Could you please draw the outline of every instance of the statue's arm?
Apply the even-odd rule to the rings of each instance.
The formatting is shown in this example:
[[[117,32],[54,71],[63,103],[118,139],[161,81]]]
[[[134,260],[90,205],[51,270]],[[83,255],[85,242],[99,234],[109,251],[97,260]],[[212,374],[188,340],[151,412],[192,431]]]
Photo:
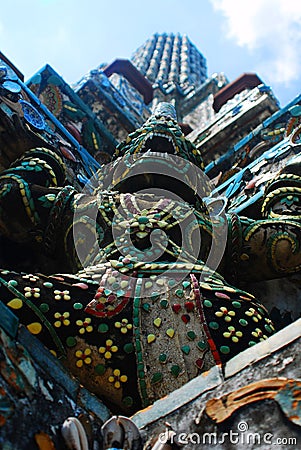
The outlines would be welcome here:
[[[242,218],[241,223],[242,234],[241,243],[240,260],[238,266],[238,275],[241,280],[264,280],[277,278],[301,271],[301,251],[300,247],[301,237],[301,223],[295,220],[289,218],[260,220],[251,222]]]

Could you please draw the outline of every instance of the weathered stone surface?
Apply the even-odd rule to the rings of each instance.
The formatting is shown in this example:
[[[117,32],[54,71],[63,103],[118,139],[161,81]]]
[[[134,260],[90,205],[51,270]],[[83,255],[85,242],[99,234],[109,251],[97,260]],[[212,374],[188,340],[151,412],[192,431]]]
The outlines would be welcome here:
[[[183,445],[185,449],[191,449],[200,448],[209,449],[213,446],[219,449],[229,448],[245,449],[243,448],[278,449],[297,448],[301,441],[301,427],[295,424],[301,419],[297,416],[285,415],[294,408],[297,413],[300,406],[300,396],[298,391],[293,398],[293,391],[289,389],[283,391],[282,397],[279,389],[271,390],[271,386],[264,380],[271,379],[276,379],[275,383],[289,385],[286,380],[300,380],[300,360],[301,336],[299,320],[279,332],[268,340],[257,345],[247,350],[231,360],[226,364],[224,376],[216,384],[204,387],[202,376],[172,394],[166,398],[155,403],[152,407],[133,416],[134,422],[140,427],[145,443],[144,449],[150,448],[158,438],[162,443],[166,437],[166,429],[173,430],[174,434],[173,441]],[[257,381],[261,388],[262,399],[245,405],[239,408],[227,419],[217,423],[208,416],[206,409],[209,400],[223,398]],[[207,380],[211,379],[217,368],[213,368],[207,375]],[[273,393],[274,399],[269,398],[264,393],[266,384],[268,393]],[[165,408],[169,404],[177,405],[177,408]]]

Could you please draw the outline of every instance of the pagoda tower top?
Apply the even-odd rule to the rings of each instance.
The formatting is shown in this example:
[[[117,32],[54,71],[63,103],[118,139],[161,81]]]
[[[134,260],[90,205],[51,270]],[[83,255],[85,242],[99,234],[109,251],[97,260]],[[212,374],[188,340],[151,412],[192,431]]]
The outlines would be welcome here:
[[[160,34],[156,33],[134,52],[132,59],[133,63],[144,76],[152,83],[154,88],[159,87],[169,94],[175,90],[179,91],[184,95],[193,88],[195,89],[199,86],[204,83],[207,78],[207,71],[206,60],[196,47],[188,38],[186,35],[181,36],[179,33],[164,33]]]

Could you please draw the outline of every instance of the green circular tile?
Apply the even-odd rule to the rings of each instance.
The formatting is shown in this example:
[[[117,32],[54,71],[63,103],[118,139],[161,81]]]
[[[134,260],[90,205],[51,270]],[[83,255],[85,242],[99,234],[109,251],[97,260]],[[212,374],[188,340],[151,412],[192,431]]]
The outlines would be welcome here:
[[[76,310],[81,310],[83,307],[82,303],[77,302],[73,304],[73,308]]]
[[[97,329],[99,333],[104,333],[108,332],[109,328],[109,326],[107,324],[103,323],[101,323],[98,327],[98,329]]]
[[[105,365],[101,364],[97,364],[99,365],[96,365],[94,371],[95,369],[95,371],[98,375],[102,375],[106,372],[106,368]]]
[[[42,303],[39,305],[39,309],[44,313],[48,312],[49,310],[50,309],[48,304],[46,303]]]
[[[206,299],[203,304],[204,304],[204,306],[208,307],[212,307],[212,302],[210,300]]]
[[[227,346],[221,346],[220,348],[220,352],[224,354],[229,354],[230,352],[230,348]]]
[[[210,322],[209,325],[209,327],[214,330],[217,330],[219,328],[219,324],[218,323],[213,321],[214,322]]]
[[[132,343],[128,343],[124,345],[123,350],[124,348],[125,353],[129,354],[133,352],[134,348],[134,347]]]
[[[75,338],[71,336],[69,337],[67,337],[66,341],[66,345],[69,347],[74,347],[76,344],[77,343],[76,338]]]
[[[237,301],[233,301],[232,303],[233,307],[238,308],[240,308],[241,307],[241,303]]]
[[[248,325],[248,321],[244,319],[240,319],[239,321],[240,325],[245,326],[247,326]]]

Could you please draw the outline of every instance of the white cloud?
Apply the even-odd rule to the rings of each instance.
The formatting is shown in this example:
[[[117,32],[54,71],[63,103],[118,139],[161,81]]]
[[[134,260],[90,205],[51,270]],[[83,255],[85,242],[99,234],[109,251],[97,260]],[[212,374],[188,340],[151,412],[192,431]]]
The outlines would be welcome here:
[[[216,10],[222,12],[226,19],[224,32],[228,38],[236,41],[237,45],[247,48],[252,54],[258,51],[258,57],[256,70],[260,71],[261,75],[268,76],[271,81],[277,83],[283,83],[286,85],[300,77],[301,67],[301,0],[210,0]]]

